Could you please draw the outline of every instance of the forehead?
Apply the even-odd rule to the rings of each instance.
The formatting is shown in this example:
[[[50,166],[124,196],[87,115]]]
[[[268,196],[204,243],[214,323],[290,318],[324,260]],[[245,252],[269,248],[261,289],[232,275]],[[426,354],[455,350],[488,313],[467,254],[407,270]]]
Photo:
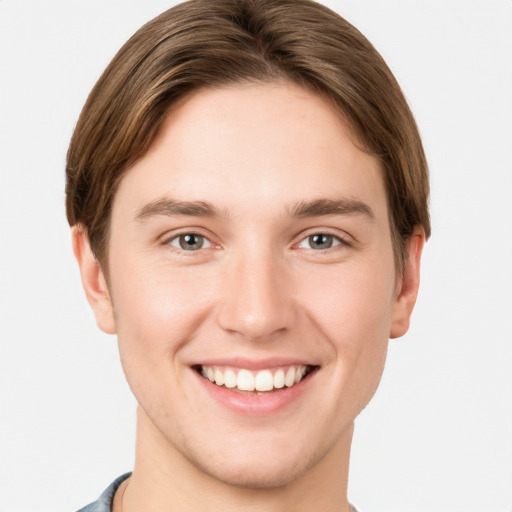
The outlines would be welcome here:
[[[296,201],[343,197],[363,200],[373,204],[372,209],[383,209],[387,218],[385,194],[378,160],[359,149],[347,124],[339,112],[324,98],[292,83],[249,84],[196,91],[185,98],[170,111],[151,149],[125,174],[114,202],[114,214],[122,205],[125,214],[161,197],[167,196],[177,200],[206,201],[241,214],[257,205],[260,213],[290,206]]]

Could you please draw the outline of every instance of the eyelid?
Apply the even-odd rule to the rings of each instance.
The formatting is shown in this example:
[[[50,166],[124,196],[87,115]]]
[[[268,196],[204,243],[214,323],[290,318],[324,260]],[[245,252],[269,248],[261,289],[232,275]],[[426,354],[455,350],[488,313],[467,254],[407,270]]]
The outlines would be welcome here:
[[[158,238],[158,245],[169,247],[177,251],[190,254],[201,252],[203,249],[220,248],[220,244],[213,241],[214,236],[210,233],[205,233],[203,229],[195,227],[185,227],[187,228],[182,228],[168,232]],[[184,235],[194,235],[202,237],[209,245],[196,250],[188,251],[176,246],[170,245],[172,241]]]
[[[188,227],[165,233],[159,238],[158,244],[164,246],[171,247],[177,251],[185,252],[190,254],[200,252],[204,249],[209,249],[213,248],[217,249],[222,248],[222,244],[213,241],[214,236],[211,233],[205,234],[203,228]],[[313,228],[300,234],[296,239],[297,241],[292,244],[292,249],[300,249],[299,245],[312,236],[321,234],[331,236],[338,242],[329,248],[322,251],[311,248],[305,248],[312,251],[319,252],[326,252],[339,246],[352,247],[358,243],[346,232],[340,233],[337,229],[335,233],[332,228]],[[170,245],[172,241],[184,235],[196,235],[202,237],[209,245],[196,250],[187,251],[179,247]]]
[[[177,249],[189,252],[197,252],[203,249],[207,249],[213,246],[212,242],[206,237],[197,233],[182,233],[171,238],[167,241],[167,245]],[[179,241],[180,238],[187,235],[191,235],[199,237],[204,241],[203,245],[199,249],[195,250],[191,250],[187,251],[187,250],[183,248],[173,244],[174,241]]]
[[[312,248],[304,248],[312,251],[319,252],[326,252],[341,246],[352,247],[356,245],[356,241],[352,237],[346,233],[340,233],[339,231],[333,232],[333,230],[328,228],[323,229],[321,228],[315,228],[305,232],[301,234],[299,240],[293,244],[293,248],[303,249],[299,246],[309,238],[315,235],[327,235],[332,237],[339,242],[331,247],[323,250],[316,250]]]
[[[325,251],[338,246],[344,244],[343,239],[342,241],[339,237],[326,233],[321,233],[324,235],[329,236],[333,238],[333,244],[332,246],[325,249],[316,249],[319,251]],[[309,235],[301,240],[297,245],[298,248],[301,248],[315,250],[314,248],[310,247],[302,247],[303,242],[304,243],[308,243],[308,241],[311,237],[316,235]]]

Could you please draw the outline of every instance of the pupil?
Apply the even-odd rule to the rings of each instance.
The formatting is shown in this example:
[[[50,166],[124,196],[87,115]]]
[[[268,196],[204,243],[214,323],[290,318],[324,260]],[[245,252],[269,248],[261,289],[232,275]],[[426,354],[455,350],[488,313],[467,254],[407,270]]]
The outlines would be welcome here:
[[[333,240],[331,235],[321,234],[317,234],[310,237],[310,245],[312,248],[325,249],[330,248],[332,245]]]
[[[203,244],[203,237],[195,234],[188,234],[180,236],[180,244],[181,248],[185,250],[189,250],[200,249]]]

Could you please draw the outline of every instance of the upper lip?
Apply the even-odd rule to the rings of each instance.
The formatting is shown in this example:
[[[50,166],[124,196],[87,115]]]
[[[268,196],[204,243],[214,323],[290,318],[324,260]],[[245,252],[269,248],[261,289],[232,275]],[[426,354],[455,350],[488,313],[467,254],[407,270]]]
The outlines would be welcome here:
[[[205,366],[230,367],[251,370],[255,371],[280,367],[293,366],[318,366],[311,361],[294,357],[276,357],[261,359],[254,359],[242,357],[231,357],[229,358],[218,358],[203,360],[200,361],[191,365],[192,367]]]

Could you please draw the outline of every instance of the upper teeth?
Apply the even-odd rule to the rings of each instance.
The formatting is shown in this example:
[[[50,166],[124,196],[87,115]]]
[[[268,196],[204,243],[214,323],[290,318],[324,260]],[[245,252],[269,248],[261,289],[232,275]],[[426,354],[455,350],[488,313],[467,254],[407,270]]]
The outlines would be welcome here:
[[[290,387],[299,382],[305,375],[307,371],[307,366],[301,365],[299,366],[290,366],[285,368],[271,369],[266,369],[255,372],[245,369],[225,368],[221,368],[213,366],[201,366],[201,372],[202,376],[219,386],[224,386],[228,388],[237,388],[243,391],[268,391],[285,387]]]

